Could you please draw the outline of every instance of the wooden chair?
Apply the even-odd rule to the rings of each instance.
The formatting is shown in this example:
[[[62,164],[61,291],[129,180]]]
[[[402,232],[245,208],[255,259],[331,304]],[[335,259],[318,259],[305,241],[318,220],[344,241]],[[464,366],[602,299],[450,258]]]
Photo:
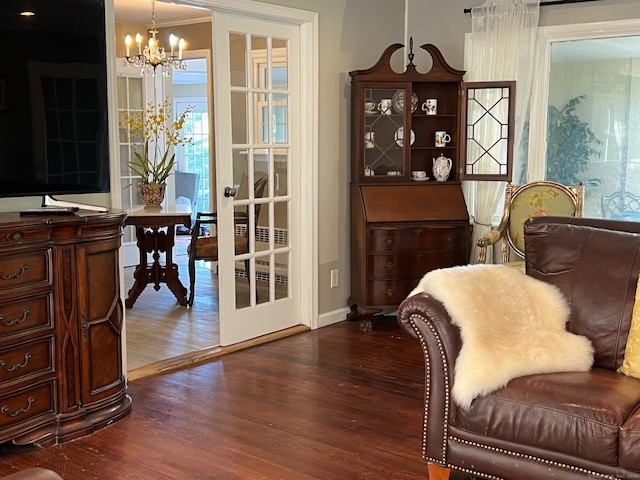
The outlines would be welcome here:
[[[524,260],[524,223],[529,217],[538,216],[559,216],[582,217],[584,190],[584,185],[568,186],[553,181],[539,181],[520,185],[507,184],[505,194],[505,202],[502,218],[497,228],[488,232],[476,242],[479,249],[478,263],[486,263],[486,256],[488,248],[501,241],[501,262],[524,268],[524,261],[512,261],[512,253]]]
[[[640,221],[640,196],[624,191],[626,192],[615,192],[610,195],[601,197],[602,216],[606,219],[610,219],[634,221]]]
[[[187,301],[187,306],[193,306],[195,287],[196,273],[195,264],[196,260],[213,261],[218,261],[217,212],[197,212],[195,221],[192,231],[190,243],[187,248],[190,285],[189,297]],[[246,225],[246,229],[235,229],[234,235],[235,255],[240,255],[249,252],[250,247],[248,235],[250,208],[248,204],[245,211],[235,213],[234,220],[235,225]],[[269,177],[262,176],[254,182],[254,198],[262,198]],[[254,205],[254,225],[257,225],[262,204],[258,203]],[[208,224],[211,229],[210,236],[203,236],[202,228]],[[245,269],[250,283],[249,266],[249,261],[245,259]]]

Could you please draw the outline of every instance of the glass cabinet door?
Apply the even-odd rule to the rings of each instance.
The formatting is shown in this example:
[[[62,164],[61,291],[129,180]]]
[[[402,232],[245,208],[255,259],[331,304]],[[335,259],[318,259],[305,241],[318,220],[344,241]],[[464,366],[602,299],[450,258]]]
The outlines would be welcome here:
[[[413,131],[406,133],[406,115],[404,107],[404,101],[407,91],[403,89],[393,88],[365,88],[363,98],[364,133],[362,138],[363,166],[365,177],[398,176],[405,176],[406,147],[416,139]]]

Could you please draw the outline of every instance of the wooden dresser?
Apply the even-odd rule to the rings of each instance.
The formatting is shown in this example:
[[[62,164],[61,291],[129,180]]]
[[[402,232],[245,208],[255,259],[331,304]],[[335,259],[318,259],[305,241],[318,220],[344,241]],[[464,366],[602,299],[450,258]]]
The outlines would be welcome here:
[[[125,213],[118,211],[102,214],[80,211],[77,215],[53,216],[21,216],[17,213],[0,213],[0,442],[51,444],[76,438],[108,424],[130,412],[131,400],[126,391],[121,340],[123,324],[122,304],[120,296],[119,250]]]

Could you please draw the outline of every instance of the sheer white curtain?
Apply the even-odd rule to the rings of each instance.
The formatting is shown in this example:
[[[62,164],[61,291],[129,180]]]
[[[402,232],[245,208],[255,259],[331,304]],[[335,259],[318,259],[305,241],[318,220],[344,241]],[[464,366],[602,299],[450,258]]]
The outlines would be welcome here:
[[[519,153],[524,124],[527,118],[535,51],[539,13],[539,0],[486,0],[482,5],[472,8],[472,30],[468,50],[465,54],[466,81],[489,81],[516,80],[516,117],[514,134],[514,152]],[[465,182],[464,189],[474,222],[471,261],[476,263],[478,254],[476,241],[491,228],[491,221],[504,192],[504,182],[475,181]],[[514,165],[514,178],[517,182],[519,176],[519,168]],[[492,252],[488,251],[487,263],[492,263]]]

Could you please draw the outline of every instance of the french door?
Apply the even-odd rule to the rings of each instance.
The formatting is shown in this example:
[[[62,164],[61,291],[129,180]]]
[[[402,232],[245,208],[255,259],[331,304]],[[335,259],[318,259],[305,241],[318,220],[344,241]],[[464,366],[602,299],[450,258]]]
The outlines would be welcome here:
[[[213,20],[215,117],[219,254],[220,336],[222,345],[228,345],[301,324],[300,207],[301,148],[300,143],[300,26],[214,11]]]

